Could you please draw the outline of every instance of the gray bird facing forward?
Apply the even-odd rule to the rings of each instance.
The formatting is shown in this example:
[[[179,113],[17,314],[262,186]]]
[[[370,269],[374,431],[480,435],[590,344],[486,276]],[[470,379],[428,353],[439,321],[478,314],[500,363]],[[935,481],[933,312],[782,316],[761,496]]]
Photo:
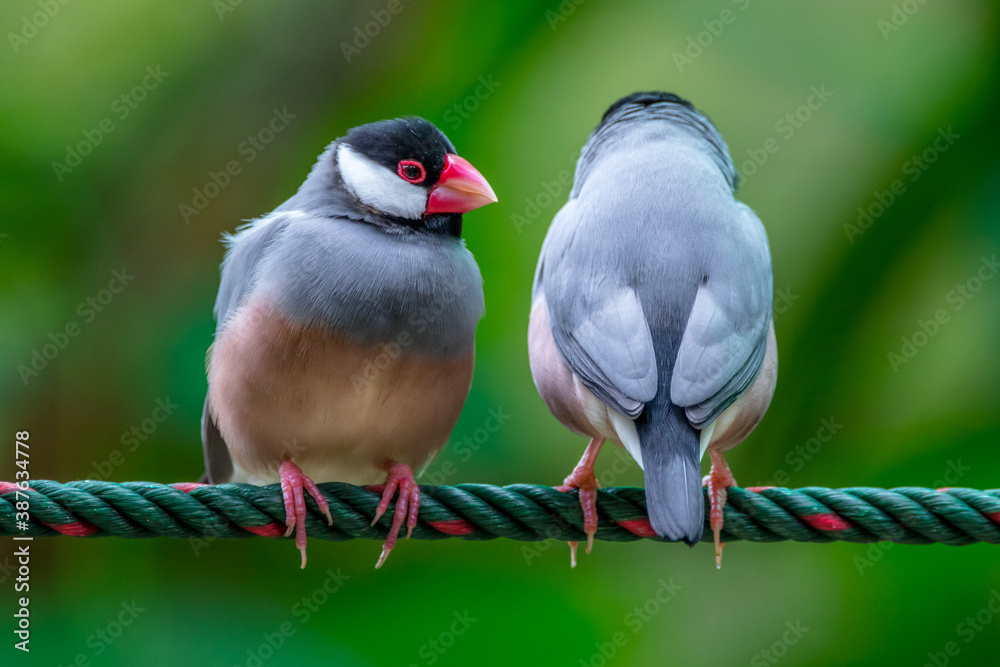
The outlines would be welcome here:
[[[377,568],[392,550],[404,520],[410,533],[416,524],[419,494],[412,470],[426,464],[445,443],[459,416],[472,379],[475,329],[485,306],[478,267],[460,237],[463,213],[497,200],[488,183],[468,162],[457,156],[451,142],[429,121],[413,117],[360,125],[327,147],[296,194],[270,214],[243,227],[229,239],[215,311],[218,324],[208,363],[208,390],[202,422],[202,437],[209,482],[282,483],[288,536],[293,531],[306,566],[305,493],[310,493],[331,522],[329,509],[313,482],[386,483],[375,521],[399,490],[393,522]]]
[[[720,535],[726,487],[736,484],[721,453],[743,441],[763,418],[773,394],[777,372],[777,352],[772,319],[772,272],[766,233],[755,213],[734,198],[738,177],[724,141],[709,120],[684,99],[670,93],[650,92],[630,94],[610,107],[582,150],[569,200],[555,217],[544,241],[535,276],[528,339],[531,370],[538,391],[553,414],[572,431],[592,438],[582,460],[563,484],[580,489],[589,552],[597,525],[594,461],[606,439],[625,447],[644,471],[647,505],[652,528],[660,536],[695,544],[704,532],[704,506],[700,461],[707,449],[713,462],[708,484],[717,563],[721,563]]]

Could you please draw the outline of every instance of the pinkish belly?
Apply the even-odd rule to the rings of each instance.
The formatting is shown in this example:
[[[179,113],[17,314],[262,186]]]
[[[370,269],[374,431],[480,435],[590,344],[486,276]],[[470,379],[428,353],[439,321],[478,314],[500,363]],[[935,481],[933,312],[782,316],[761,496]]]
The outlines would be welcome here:
[[[219,427],[235,464],[234,481],[276,481],[280,462],[288,455],[315,481],[342,481],[361,484],[382,481],[388,460],[419,467],[448,440],[465,400],[472,378],[473,354],[451,361],[409,356],[404,344],[362,345],[332,336],[320,328],[291,326],[266,305],[240,309],[214,343],[209,368],[209,393]]]

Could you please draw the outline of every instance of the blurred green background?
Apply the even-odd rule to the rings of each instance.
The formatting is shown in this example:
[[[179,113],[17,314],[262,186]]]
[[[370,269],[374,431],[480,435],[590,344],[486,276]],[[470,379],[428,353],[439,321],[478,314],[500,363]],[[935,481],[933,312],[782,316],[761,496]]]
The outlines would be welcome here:
[[[186,481],[202,473],[198,428],[223,232],[272,209],[295,191],[324,145],[357,124],[412,113],[433,120],[493,184],[501,202],[466,216],[465,237],[485,276],[487,314],[479,329],[476,379],[453,439],[422,481],[557,484],[571,470],[586,443],[557,424],[537,396],[528,370],[525,337],[532,271],[548,223],[566,198],[565,171],[610,102],[637,89],[666,89],[689,98],[716,122],[746,180],[737,195],[757,211],[771,236],[781,374],[771,411],[751,438],[728,457],[741,484],[998,487],[1000,280],[994,280],[1000,235],[1000,43],[995,2],[653,2],[298,2],[292,3],[9,0],[0,7],[0,286],[0,423],[4,428],[0,479],[13,479],[13,432],[30,428],[34,478]],[[379,544],[310,542],[306,571],[290,541],[52,540],[33,543],[31,659],[13,649],[12,541],[0,543],[0,653],[18,664],[193,665],[652,665],[997,664],[1000,620],[986,605],[1000,588],[998,548],[732,543],[718,572],[709,546],[601,543],[571,571],[565,544],[402,542],[381,572],[373,570]],[[608,449],[598,462],[605,484],[642,484],[641,475]],[[460,444],[484,426],[492,409],[510,416],[477,450]],[[135,277],[119,293],[105,292],[116,270]],[[158,401],[175,406],[161,424],[153,420]],[[240,173],[210,185],[231,160]],[[280,132],[263,132],[278,111]],[[324,601],[306,613],[302,597]],[[827,439],[823,420],[838,425]]]

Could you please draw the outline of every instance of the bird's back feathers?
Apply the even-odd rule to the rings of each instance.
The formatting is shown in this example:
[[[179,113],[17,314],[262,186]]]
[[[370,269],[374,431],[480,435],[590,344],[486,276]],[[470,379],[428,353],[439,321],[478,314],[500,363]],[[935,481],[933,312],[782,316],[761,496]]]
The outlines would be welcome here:
[[[744,391],[761,366],[772,305],[770,259],[763,227],[750,210],[733,198],[737,176],[722,138],[708,120],[682,99],[643,93],[611,107],[583,149],[570,199],[551,225],[542,250],[533,294],[545,294],[554,338],[566,364],[593,394],[618,411],[635,419],[641,447],[651,518],[658,533],[694,543],[701,535],[704,511],[699,462],[699,428],[710,422]]]

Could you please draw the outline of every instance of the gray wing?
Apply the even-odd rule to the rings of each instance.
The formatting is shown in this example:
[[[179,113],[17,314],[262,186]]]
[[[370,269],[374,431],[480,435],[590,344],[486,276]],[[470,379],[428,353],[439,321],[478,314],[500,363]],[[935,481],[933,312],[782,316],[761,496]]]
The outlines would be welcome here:
[[[719,261],[725,263],[712,268],[710,282],[699,287],[679,348],[670,383],[670,398],[673,403],[684,408],[687,416],[693,425],[700,428],[712,422],[748,388],[757,374],[763,361],[772,309],[773,287],[769,252],[764,228],[755,214],[743,204],[737,204],[742,216],[738,230],[740,235],[737,254],[727,253]]]
[[[278,233],[287,226],[292,216],[282,215],[254,222],[240,229],[237,234],[227,239],[228,250],[222,265],[220,286],[214,310],[217,323],[216,334],[221,330],[240,302],[253,286],[256,268],[265,250]],[[210,399],[206,395],[201,425],[203,448],[206,471],[203,479],[211,483],[221,483],[229,480],[234,470],[226,444],[217,426]]]
[[[595,396],[620,412],[634,418],[642,411],[645,403],[653,399],[657,390],[657,370],[652,338],[638,295],[632,288],[614,279],[611,272],[597,270],[591,264],[596,254],[572,232],[577,226],[572,218],[577,215],[575,201],[571,200],[556,216],[543,248],[536,276],[535,294],[543,290],[547,297],[548,313],[555,343],[568,367]]]

